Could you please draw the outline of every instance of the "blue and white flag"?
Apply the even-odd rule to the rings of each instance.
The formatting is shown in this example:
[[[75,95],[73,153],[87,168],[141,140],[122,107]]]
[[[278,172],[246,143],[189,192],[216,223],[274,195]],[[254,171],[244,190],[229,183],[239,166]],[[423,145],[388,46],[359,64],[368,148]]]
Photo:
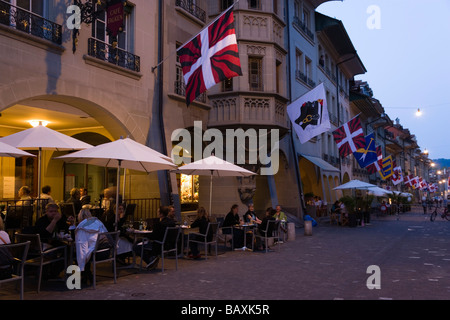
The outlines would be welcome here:
[[[372,133],[367,136],[365,136],[365,146],[366,147],[357,149],[357,151],[353,152],[354,156],[361,168],[364,168],[377,161],[377,151],[376,149],[374,133]]]

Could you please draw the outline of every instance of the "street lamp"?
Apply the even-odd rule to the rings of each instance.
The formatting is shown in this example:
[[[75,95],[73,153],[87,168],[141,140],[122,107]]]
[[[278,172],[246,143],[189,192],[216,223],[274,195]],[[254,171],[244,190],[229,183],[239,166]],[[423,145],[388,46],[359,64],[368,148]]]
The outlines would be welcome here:
[[[421,108],[418,108],[416,114],[417,117],[419,117],[423,114],[422,113],[420,109]]]

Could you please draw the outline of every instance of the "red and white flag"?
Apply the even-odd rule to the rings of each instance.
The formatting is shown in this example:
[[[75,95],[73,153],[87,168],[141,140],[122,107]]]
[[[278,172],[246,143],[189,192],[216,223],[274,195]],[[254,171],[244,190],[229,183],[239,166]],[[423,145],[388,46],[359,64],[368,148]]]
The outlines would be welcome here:
[[[430,184],[429,187],[429,191],[432,192],[436,192],[437,190],[437,185],[435,184]]]
[[[415,183],[414,184],[414,179],[415,179],[413,175],[409,175],[405,177],[405,185],[407,186],[414,187]]]
[[[413,183],[413,188],[416,189],[420,188],[420,181],[418,176],[416,176],[415,178],[414,176]]]
[[[399,183],[403,182],[403,179],[402,170],[400,166],[398,166],[394,168],[394,172],[391,178],[394,185],[398,185]]]
[[[183,72],[186,89],[186,103],[189,104],[202,93],[223,80],[242,75],[234,24],[234,16],[231,8],[223,13],[212,23],[191,40],[178,49],[179,58]]]
[[[343,125],[333,132],[333,136],[337,145],[341,157],[344,157],[356,151],[361,148],[364,148],[366,143],[365,138],[362,127],[360,122],[359,117],[355,117]]]
[[[428,183],[424,180],[421,178],[419,178],[419,188],[422,190],[426,190],[428,186]]]

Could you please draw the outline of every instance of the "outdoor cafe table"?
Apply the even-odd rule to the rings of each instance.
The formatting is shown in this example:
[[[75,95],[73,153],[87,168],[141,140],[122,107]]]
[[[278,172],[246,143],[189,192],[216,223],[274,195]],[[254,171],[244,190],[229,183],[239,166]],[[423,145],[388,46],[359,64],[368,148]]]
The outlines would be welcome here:
[[[253,250],[253,246],[252,244],[252,249],[247,248],[246,243],[246,237],[248,230],[252,229],[258,226],[256,225],[258,224],[250,224],[244,223],[246,224],[232,226],[234,227],[232,228],[238,229],[242,229],[244,233],[244,246],[241,248],[237,248],[234,250],[240,250],[244,251],[248,250],[251,251]],[[255,231],[253,230],[252,230],[253,232]]]
[[[182,230],[181,239],[182,257],[188,256],[184,254],[185,250],[186,249],[188,253],[189,248],[187,248],[187,244],[188,245],[186,242],[186,247],[185,249],[185,244],[184,242],[185,236],[189,235],[191,233],[197,233],[199,232],[199,228],[198,227],[194,228],[189,227],[191,226],[181,225],[181,232]]]
[[[136,244],[137,243],[139,238],[143,240],[149,236],[151,233],[152,235],[152,230],[139,230],[133,229],[129,228],[131,229],[127,229],[127,233],[133,235],[134,240],[133,241],[133,248],[132,252],[133,256],[133,263],[129,266],[126,267],[128,268],[136,268],[136,254],[134,249]]]

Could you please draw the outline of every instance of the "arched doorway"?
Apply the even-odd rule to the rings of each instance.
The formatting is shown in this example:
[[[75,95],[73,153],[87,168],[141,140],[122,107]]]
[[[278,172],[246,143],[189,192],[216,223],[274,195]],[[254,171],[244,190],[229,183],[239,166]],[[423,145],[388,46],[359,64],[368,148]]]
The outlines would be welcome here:
[[[91,144],[96,145],[110,141],[121,136],[132,136],[121,121],[112,115],[110,111],[94,103],[79,98],[54,95],[56,96],[37,96],[15,103],[1,111],[0,138],[17,132],[31,128],[31,120],[44,120],[49,128]],[[92,185],[93,199],[107,186],[111,184],[116,184],[116,170],[108,170],[80,165],[66,165],[62,160],[52,159],[68,152],[45,150],[42,155],[41,178],[41,186],[49,185],[52,189],[52,198],[61,201],[67,199],[71,187],[82,187]],[[1,159],[0,176],[3,182],[0,188],[0,196],[5,200],[12,200],[17,198],[18,189],[25,184],[31,188],[33,197],[37,197],[41,193],[37,188],[37,178],[38,166],[36,158],[7,158]],[[93,175],[97,176],[98,183],[93,183]],[[111,132],[108,128],[113,128]],[[27,151],[31,153],[37,152]]]

